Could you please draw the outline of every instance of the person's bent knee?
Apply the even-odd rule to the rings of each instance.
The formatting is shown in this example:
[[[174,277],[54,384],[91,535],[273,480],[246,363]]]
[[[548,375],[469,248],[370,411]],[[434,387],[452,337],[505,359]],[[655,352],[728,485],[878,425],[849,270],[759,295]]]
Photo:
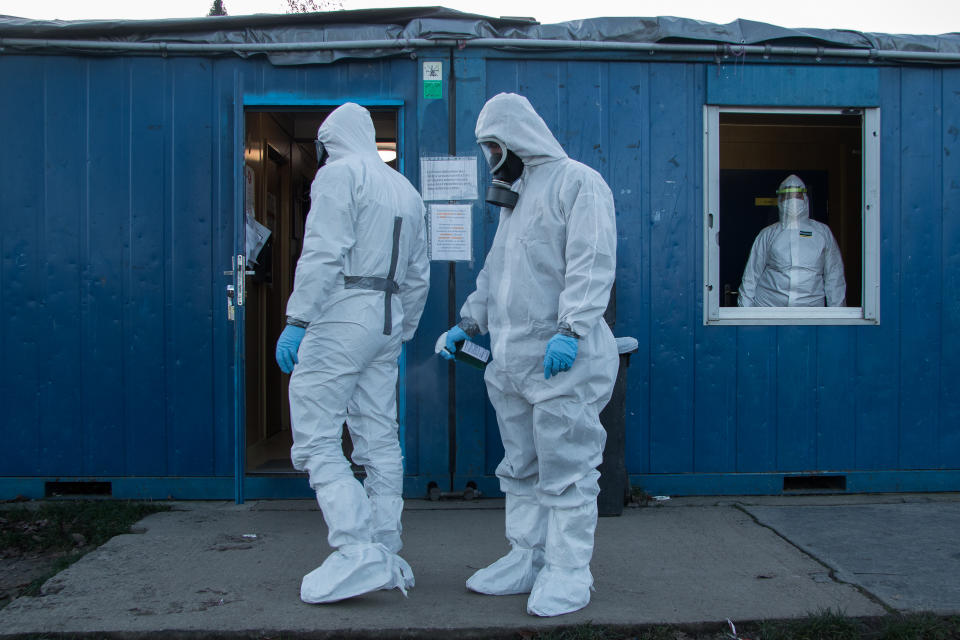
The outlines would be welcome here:
[[[545,488],[541,483],[536,486],[536,494],[539,502],[544,506],[552,508],[574,508],[597,501],[599,493],[599,472],[592,470],[591,472],[560,490]]]
[[[314,489],[344,479],[354,479],[354,475],[350,464],[343,454],[340,438],[314,438],[308,443],[301,445],[295,445],[291,450],[291,459],[295,469],[308,473],[310,484]]]

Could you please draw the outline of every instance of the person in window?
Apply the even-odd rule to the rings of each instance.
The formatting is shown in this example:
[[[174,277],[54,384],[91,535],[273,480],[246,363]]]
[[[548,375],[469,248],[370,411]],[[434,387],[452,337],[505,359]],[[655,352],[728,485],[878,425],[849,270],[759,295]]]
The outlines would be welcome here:
[[[777,192],[780,221],[763,229],[754,241],[743,275],[737,304],[742,307],[800,307],[845,306],[846,288],[842,258],[837,244],[828,226],[809,218],[809,201],[806,188],[802,180],[795,175],[790,175],[781,183]]]

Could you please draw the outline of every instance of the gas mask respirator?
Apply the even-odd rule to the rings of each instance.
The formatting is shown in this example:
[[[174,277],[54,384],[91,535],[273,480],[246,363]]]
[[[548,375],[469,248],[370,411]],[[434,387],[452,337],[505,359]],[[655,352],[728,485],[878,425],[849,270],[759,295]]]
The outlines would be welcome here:
[[[491,204],[511,209],[516,205],[519,194],[511,190],[511,186],[522,174],[524,167],[522,160],[498,140],[493,139],[481,140],[480,145],[493,175],[492,181],[486,192],[485,201]]]
[[[319,139],[315,140],[315,145],[317,160],[317,170],[325,164],[329,157],[324,145]]]

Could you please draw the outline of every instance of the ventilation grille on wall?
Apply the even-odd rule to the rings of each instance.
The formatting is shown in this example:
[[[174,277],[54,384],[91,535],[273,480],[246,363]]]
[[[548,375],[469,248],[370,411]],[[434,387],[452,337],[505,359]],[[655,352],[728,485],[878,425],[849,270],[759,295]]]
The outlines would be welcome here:
[[[842,475],[805,475],[801,476],[785,476],[783,479],[783,492],[808,492],[810,493],[846,491],[846,476]]]
[[[112,482],[88,481],[72,481],[66,482],[54,481],[45,483],[45,496],[49,498],[61,496],[112,496]]]

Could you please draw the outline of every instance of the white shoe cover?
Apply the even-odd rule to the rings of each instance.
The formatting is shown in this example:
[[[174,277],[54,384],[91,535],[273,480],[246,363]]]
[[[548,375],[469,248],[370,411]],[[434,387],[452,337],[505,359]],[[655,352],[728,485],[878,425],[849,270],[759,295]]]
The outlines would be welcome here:
[[[399,494],[393,495],[370,495],[372,540],[382,544],[392,553],[399,553],[403,546],[401,536],[402,532],[401,517],[403,506],[403,499]]]
[[[407,562],[378,543],[347,544],[332,552],[321,565],[303,578],[301,586],[301,600],[313,604],[335,602],[377,590],[399,588],[406,597],[406,590],[414,586],[415,582],[412,570]]]
[[[526,593],[530,592],[544,563],[542,549],[527,549],[515,547],[506,555],[487,567],[477,571],[466,582],[467,588],[475,592],[490,595],[506,595]]]
[[[593,580],[589,567],[575,569],[546,565],[539,574],[527,603],[527,612],[532,615],[548,617],[566,614],[582,609],[589,603]]]

